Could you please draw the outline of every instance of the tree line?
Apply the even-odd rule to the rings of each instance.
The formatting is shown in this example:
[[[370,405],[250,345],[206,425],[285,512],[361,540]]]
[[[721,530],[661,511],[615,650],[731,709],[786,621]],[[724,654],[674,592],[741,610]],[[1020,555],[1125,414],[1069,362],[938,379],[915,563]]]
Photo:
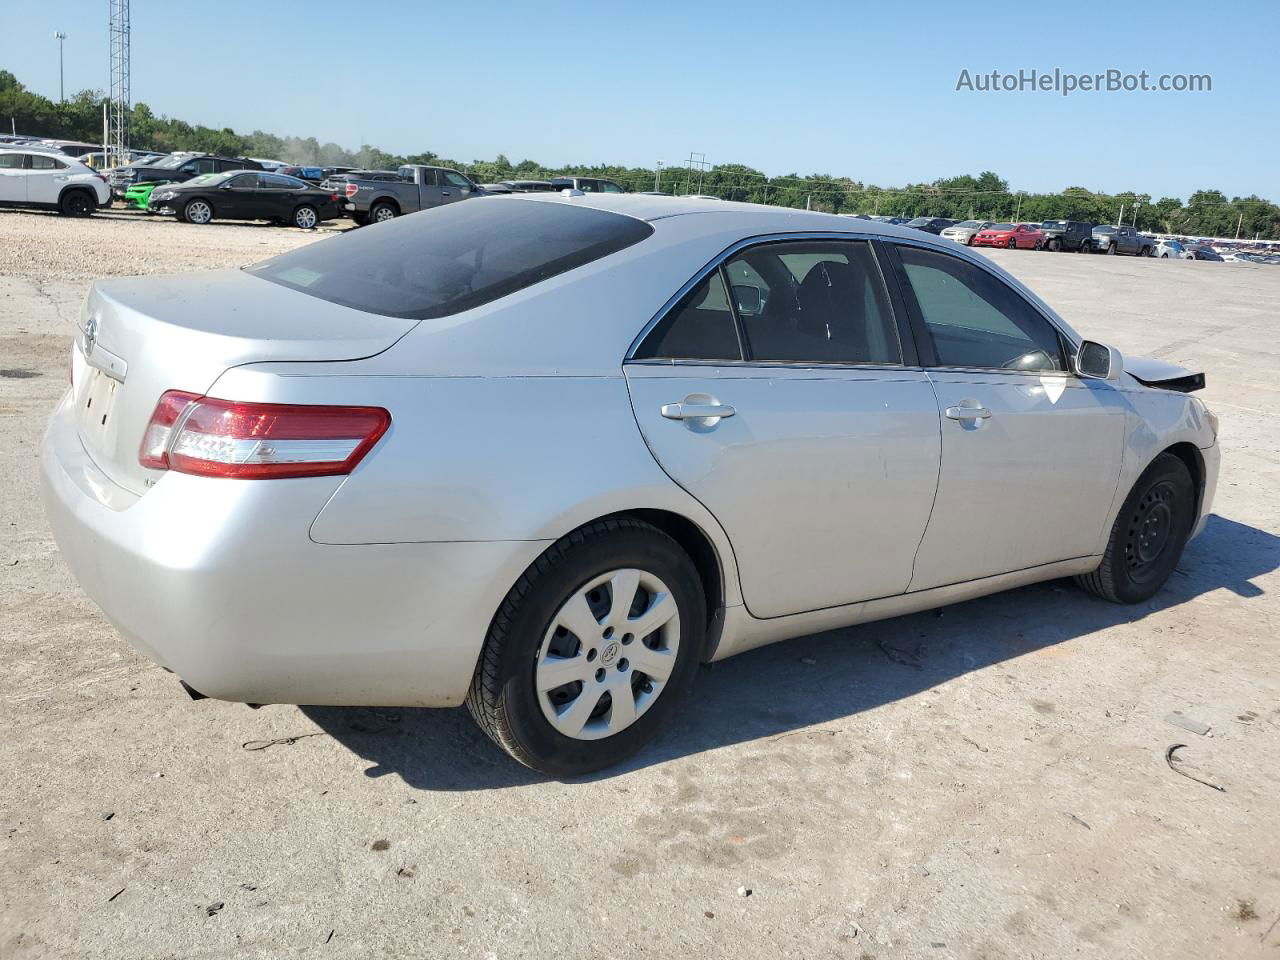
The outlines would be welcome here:
[[[1011,191],[1008,182],[990,171],[898,187],[884,187],[829,174],[770,176],[743,164],[670,166],[662,169],[609,165],[548,167],[529,159],[514,163],[502,154],[490,161],[460,161],[427,151],[402,157],[367,144],[354,151],[310,137],[279,136],[258,130],[243,135],[229,128],[217,129],[157,114],[140,102],[129,112],[132,148],[162,151],[192,150],[227,156],[250,156],[316,166],[350,165],[368,169],[393,169],[403,163],[441,164],[462,170],[481,183],[510,179],[542,179],[560,175],[597,176],[613,179],[632,190],[656,190],[673,194],[700,193],[725,199],[852,214],[945,217],[963,219],[1041,221],[1047,219],[1083,220],[1098,223],[1131,223],[1141,230],[1184,235],[1280,239],[1280,206],[1256,196],[1229,198],[1219,190],[1198,190],[1186,200],[1131,191],[1103,195],[1075,185],[1055,194]],[[0,69],[0,121],[24,134],[97,142],[102,136],[102,92],[86,89],[59,103],[25,89],[12,73]]]

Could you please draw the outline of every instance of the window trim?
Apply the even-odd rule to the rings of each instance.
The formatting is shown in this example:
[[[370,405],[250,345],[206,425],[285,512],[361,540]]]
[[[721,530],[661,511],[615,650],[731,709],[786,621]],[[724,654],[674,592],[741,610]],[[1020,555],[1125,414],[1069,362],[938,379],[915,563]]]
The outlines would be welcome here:
[[[772,233],[744,238],[732,244],[697,271],[658,311],[645,325],[633,340],[624,357],[623,363],[665,366],[724,366],[756,368],[855,370],[889,370],[920,369],[915,331],[907,324],[901,294],[891,282],[877,240],[893,239],[873,234],[818,231],[792,233]],[[760,246],[807,241],[866,242],[888,300],[900,347],[900,361],[895,363],[835,362],[812,360],[777,360],[747,359],[745,331],[732,296],[732,287],[724,270],[727,261],[746,249]],[[676,358],[636,358],[635,354],[643,343],[669,312],[679,305],[687,293],[718,270],[727,293],[743,359],[735,360],[711,360]]]
[[[1079,346],[1054,319],[1003,277],[984,263],[926,243],[915,242],[914,238],[885,237],[886,254],[891,258],[898,281],[901,286],[920,354],[922,368],[946,372],[966,372],[1015,376],[1059,376],[1065,378],[1078,379],[1070,366]],[[1046,322],[1057,339],[1068,369],[1038,371],[1014,370],[998,367],[950,366],[940,363],[932,333],[925,322],[897,249],[900,246],[918,247],[970,265],[985,272]]]

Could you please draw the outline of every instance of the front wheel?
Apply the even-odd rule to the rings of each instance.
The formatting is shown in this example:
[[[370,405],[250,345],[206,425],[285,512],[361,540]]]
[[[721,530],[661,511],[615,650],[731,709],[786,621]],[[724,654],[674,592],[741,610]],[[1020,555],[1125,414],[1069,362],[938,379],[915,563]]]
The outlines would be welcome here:
[[[1115,255],[1117,251],[1115,243],[1110,243],[1106,248],[1105,252],[1109,255]]]
[[[212,206],[207,201],[200,199],[194,199],[186,204],[182,212],[183,219],[190,223],[200,225],[208,224],[213,218]]]
[[[691,682],[702,652],[706,621],[705,600],[697,572],[682,547],[656,527],[628,518],[593,522],[556,542],[526,571],[508,593],[492,622],[466,701],[480,727],[518,762],[548,775],[566,777],[578,776],[618,763],[644,746],[676,707]]]
[[[1050,252],[1059,252],[1062,248],[1062,244],[1061,240],[1055,239],[1051,239],[1047,245]]]
[[[318,214],[315,208],[308,205],[302,205],[295,210],[293,216],[293,221],[294,225],[302,229],[314,229],[319,221]]]
[[[64,216],[79,217],[86,217],[93,213],[96,203],[84,190],[75,189],[66,191],[60,199],[59,210]]]
[[[1017,243],[1015,238],[1010,237],[1007,243],[1007,249],[1017,249]]]
[[[1177,565],[1194,523],[1196,506],[1195,486],[1188,468],[1181,459],[1171,453],[1163,453],[1155,459],[1135,484],[1116,518],[1100,565],[1094,572],[1076,577],[1077,583],[1089,592],[1115,603],[1138,603],[1149,599],[1162,587]]]

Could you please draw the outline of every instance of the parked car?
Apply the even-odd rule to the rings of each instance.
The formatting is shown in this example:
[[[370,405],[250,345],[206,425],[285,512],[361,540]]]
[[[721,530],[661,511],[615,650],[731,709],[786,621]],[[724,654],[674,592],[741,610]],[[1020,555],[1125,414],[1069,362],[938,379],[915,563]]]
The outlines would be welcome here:
[[[966,220],[940,230],[941,237],[968,245],[972,243],[974,237],[982,230],[991,226],[991,221]]]
[[[47,138],[40,141],[40,144],[67,156],[78,158],[87,153],[104,150],[103,145],[71,140]]]
[[[1035,225],[1022,223],[995,223],[977,233],[972,240],[971,246],[980,247],[1002,247],[1012,249],[1042,249],[1045,234]]]
[[[941,231],[955,224],[956,221],[944,218],[918,217],[906,222],[905,226],[937,235],[940,235]]]
[[[1156,240],[1153,256],[1166,259],[1184,259],[1189,258],[1181,242],[1174,238],[1161,238]]]
[[[81,162],[98,170],[105,170],[113,168],[116,163],[116,158],[108,151],[99,150],[81,155],[76,158]],[[166,154],[150,151],[128,151],[126,163],[153,163],[164,158]]]
[[[1189,255],[1187,259],[1218,262],[1223,262],[1223,257],[1210,245],[1201,243],[1187,246],[1187,251]]]
[[[1155,245],[1153,239],[1142,235],[1132,226],[1097,225],[1093,229],[1091,235],[1092,250],[1109,254],[1130,254],[1136,256],[1150,256],[1154,255]]]
[[[325,167],[316,166],[284,165],[278,172],[285,175],[318,183],[322,182],[326,177]]]
[[[678,710],[698,666],[769,642],[930,608],[1025,584],[1076,575],[1084,588],[1113,602],[1144,603],[1160,589],[1211,511],[1219,464],[1216,420],[1195,396],[1204,376],[1087,341],[1020,282],[969,249],[910,231],[816,213],[728,203],[698,217],[678,198],[555,195],[458,204],[307,245],[245,269],[97,281],[81,313],[69,387],[41,440],[42,490],[53,534],[74,575],[127,639],[201,695],[253,703],[468,706],[484,730],[518,761],[555,776],[581,775],[632,755]],[[747,372],[727,379],[719,362]]]
[[[508,184],[499,182],[497,183],[483,183],[479,184],[482,191],[487,194],[510,194],[515,192]]]
[[[344,190],[345,202],[342,207],[358,225],[389,220],[399,216],[483,195],[481,189],[466,176],[453,169],[426,165],[403,165],[397,171],[399,177],[396,181],[348,176]]]
[[[512,192],[519,193],[557,192],[557,188],[550,181],[542,180],[521,179],[519,180],[510,180],[501,182]]]
[[[101,207],[111,206],[112,197],[104,176],[67,155],[0,145],[0,206],[55,209],[68,216],[88,216]]]
[[[311,230],[321,222],[341,216],[340,197],[298,178],[265,172],[232,171],[224,173],[202,175],[184,183],[165,184],[152,191],[148,209],[157,213],[174,216],[189,223],[203,225],[215,219],[267,220]]]
[[[615,193],[621,193],[626,192],[622,186],[612,180],[593,177],[554,177],[551,182],[554,190],[575,189],[588,193],[596,192]]]
[[[147,211],[148,209],[151,195],[157,187],[167,184],[167,182],[147,181],[127,186],[123,198],[125,207]]]
[[[1050,251],[1061,251],[1083,253],[1088,253],[1093,224],[1087,222],[1063,220],[1046,220],[1039,227],[1044,236],[1043,246]]]
[[[113,171],[110,175],[111,186],[117,196],[123,197],[129,185],[148,181],[182,183],[202,174],[221,173],[237,170],[261,170],[261,164],[247,158],[232,158],[201,154],[180,153],[149,164],[133,164]]]

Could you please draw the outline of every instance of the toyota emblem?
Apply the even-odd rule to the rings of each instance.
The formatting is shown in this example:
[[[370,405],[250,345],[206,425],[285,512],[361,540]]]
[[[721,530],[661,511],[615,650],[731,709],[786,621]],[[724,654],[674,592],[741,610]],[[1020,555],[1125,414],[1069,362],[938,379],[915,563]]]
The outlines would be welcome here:
[[[92,352],[96,343],[98,330],[98,318],[92,315],[88,320],[83,335],[83,352],[87,358]]]

